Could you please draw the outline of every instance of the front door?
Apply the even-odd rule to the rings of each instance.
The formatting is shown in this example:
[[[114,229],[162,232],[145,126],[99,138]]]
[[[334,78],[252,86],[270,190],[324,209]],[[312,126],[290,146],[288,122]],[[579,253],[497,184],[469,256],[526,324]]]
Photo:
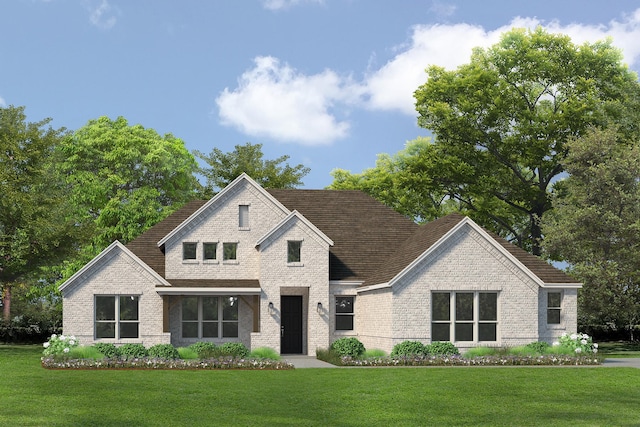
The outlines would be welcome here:
[[[302,305],[302,296],[281,296],[281,354],[302,354],[303,342],[302,332],[303,328]]]

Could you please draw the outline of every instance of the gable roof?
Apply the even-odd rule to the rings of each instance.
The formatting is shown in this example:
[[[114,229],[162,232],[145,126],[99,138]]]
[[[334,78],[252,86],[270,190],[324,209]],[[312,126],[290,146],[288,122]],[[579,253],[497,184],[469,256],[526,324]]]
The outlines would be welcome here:
[[[119,250],[128,256],[139,265],[156,280],[157,280],[159,285],[164,286],[169,286],[164,277],[155,271],[120,242],[116,240],[68,279],[58,287],[61,292],[73,285],[73,283],[98,264],[111,253]]]
[[[405,241],[395,253],[390,256],[386,264],[382,266],[367,279],[367,286],[392,282],[398,279],[415,263],[447,239],[447,237],[464,224],[468,224],[486,237],[492,243],[516,263],[521,265],[524,271],[532,277],[539,284],[578,285],[575,279],[540,258],[529,253],[501,237],[484,229],[467,217],[457,213],[453,213],[425,224],[418,231]]]
[[[266,241],[280,229],[290,222],[295,218],[303,223],[330,246],[331,246],[335,243],[329,238],[320,230],[312,223],[296,210],[293,210],[290,214],[281,221],[274,227],[264,236],[257,241],[256,245],[257,247],[262,245]]]
[[[158,241],[157,246],[161,247],[166,242],[185,228],[201,214],[222,199],[243,181],[247,182],[251,186],[260,193],[261,193],[277,207],[281,209],[284,214],[289,214],[289,211],[278,201],[271,196],[263,187],[258,184],[245,173],[243,173],[234,180],[212,198],[208,201],[176,227]]]
[[[310,190],[288,189],[270,189],[266,190],[290,210],[297,210],[335,243],[330,249],[330,280],[348,280],[363,281],[382,264],[386,263],[387,257],[398,249],[402,243],[418,230],[419,226],[409,219],[364,193],[356,190]]]

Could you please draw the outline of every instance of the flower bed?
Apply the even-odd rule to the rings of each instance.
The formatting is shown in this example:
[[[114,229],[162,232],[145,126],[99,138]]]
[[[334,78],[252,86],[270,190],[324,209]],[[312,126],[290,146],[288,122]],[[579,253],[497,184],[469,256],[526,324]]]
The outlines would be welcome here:
[[[46,356],[41,359],[42,367],[49,369],[147,369],[156,370],[167,369],[188,370],[231,369],[254,370],[283,370],[294,369],[293,365],[287,362],[264,359],[225,357],[214,359],[194,360],[151,358],[151,357],[124,359],[119,358],[89,359],[68,359],[51,356]]]
[[[568,366],[601,365],[602,359],[592,355],[579,356],[561,355],[550,355],[528,356],[507,355],[503,356],[486,356],[469,358],[457,355],[451,356],[422,356],[396,357],[392,358],[388,357],[361,359],[356,359],[349,357],[342,357],[342,366],[462,366]]]

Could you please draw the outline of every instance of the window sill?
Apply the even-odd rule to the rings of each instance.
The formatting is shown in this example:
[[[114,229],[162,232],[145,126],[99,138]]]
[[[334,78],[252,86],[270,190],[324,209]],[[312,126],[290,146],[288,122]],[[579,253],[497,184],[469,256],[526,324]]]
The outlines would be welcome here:
[[[304,263],[300,262],[288,262],[287,265],[287,267],[304,267]]]
[[[239,227],[238,230],[241,231],[249,231],[252,229],[249,227]]]
[[[183,264],[199,264],[199,261],[197,260],[184,260],[183,258],[182,263]]]
[[[217,260],[203,260],[203,264],[215,265],[219,264],[219,261]]]
[[[236,260],[224,260],[223,263],[223,265],[237,265],[240,263]]]

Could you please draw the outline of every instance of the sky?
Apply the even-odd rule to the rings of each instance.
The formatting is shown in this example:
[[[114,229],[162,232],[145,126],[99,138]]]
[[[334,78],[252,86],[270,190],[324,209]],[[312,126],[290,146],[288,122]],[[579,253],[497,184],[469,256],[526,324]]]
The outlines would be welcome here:
[[[468,62],[472,47],[488,47],[498,42],[500,35],[514,27],[533,28],[543,25],[548,31],[568,34],[577,45],[610,37],[631,70],[640,71],[640,0],[597,1],[593,0],[455,0],[97,0],[5,0],[0,3],[0,106],[25,106],[28,122],[51,118],[53,127],[74,130],[99,117],[125,117],[130,125],[139,124],[163,134],[170,133],[184,141],[188,150],[209,153],[216,147],[226,153],[245,143],[262,144],[266,160],[288,155],[290,165],[302,164],[312,170],[304,179],[304,188],[324,188],[332,183],[331,171],[338,168],[357,173],[374,166],[379,153],[397,154],[411,140],[430,133],[417,126],[413,92],[426,81],[425,69],[432,64],[451,69]]]

